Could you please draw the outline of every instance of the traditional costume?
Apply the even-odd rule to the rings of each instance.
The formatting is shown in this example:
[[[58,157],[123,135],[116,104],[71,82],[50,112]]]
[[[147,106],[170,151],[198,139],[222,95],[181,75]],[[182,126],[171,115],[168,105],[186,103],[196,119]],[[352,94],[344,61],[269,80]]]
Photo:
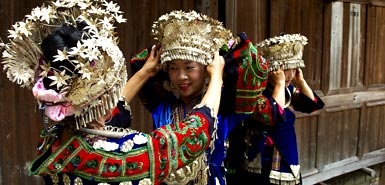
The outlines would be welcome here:
[[[40,134],[41,139],[38,146],[38,156],[32,163],[30,170],[31,175],[40,175],[44,177],[46,184],[63,184],[67,185],[96,184],[104,185],[113,184],[125,185],[138,184],[144,185],[151,184],[159,184],[175,169],[191,163],[213,143],[216,130],[216,117],[211,109],[204,105],[196,104],[190,114],[183,122],[175,122],[170,125],[160,127],[149,134],[142,133],[128,128],[131,123],[131,115],[129,107],[120,95],[127,79],[125,61],[118,44],[114,23],[120,23],[125,21],[117,3],[104,0],[58,0],[36,8],[22,21],[17,22],[9,32],[10,43],[0,43],[6,49],[2,52],[4,69],[9,79],[23,87],[31,89],[38,103],[41,110],[44,129]],[[52,60],[45,52],[51,50],[49,42],[55,42],[45,38],[57,36],[63,38],[64,43],[72,43],[71,47],[63,47],[53,48]],[[100,130],[87,128],[88,125],[106,114],[109,110],[113,110],[111,116],[106,120],[104,128]],[[79,39],[66,38],[62,27],[74,33]]]
[[[154,22],[153,29],[153,34],[156,41],[160,43],[163,52],[161,55],[161,63],[166,67],[168,62],[177,59],[193,61],[206,65],[211,63],[214,53],[219,50],[225,61],[224,84],[218,118],[218,129],[214,146],[207,150],[205,154],[200,156],[197,161],[198,165],[190,165],[180,169],[174,168],[172,173],[166,178],[166,184],[227,184],[224,176],[226,171],[223,165],[223,160],[225,156],[226,146],[225,142],[228,134],[232,129],[236,125],[255,111],[257,103],[257,99],[265,88],[267,76],[267,63],[244,33],[240,33],[237,38],[233,38],[231,32],[223,27],[222,23],[205,15],[192,11],[188,12],[180,11],[174,11],[164,15]],[[141,89],[140,98],[145,107],[151,112],[154,121],[153,125],[154,129],[170,124],[176,121],[184,120],[187,116],[191,114],[191,108],[201,99],[200,95],[193,100],[187,105],[184,104],[177,94],[173,93],[167,72],[161,70],[156,76],[146,82],[145,86]],[[131,60],[132,69],[135,71],[139,70],[144,64],[145,60],[149,57],[149,47],[140,53],[134,56]]]
[[[230,136],[230,147],[227,160],[228,167],[232,170],[232,174],[228,174],[234,179],[256,180],[261,184],[273,184],[292,185],[299,184],[301,179],[296,137],[294,124],[295,120],[295,111],[310,113],[323,108],[324,104],[322,100],[313,92],[315,99],[313,100],[301,93],[301,89],[296,88],[292,85],[288,86],[285,91],[286,103],[284,107],[280,107],[272,96],[274,88],[272,84],[268,83],[262,95],[258,100],[258,105],[256,110],[251,117],[240,124]],[[307,43],[307,38],[298,34],[289,34],[271,38],[257,44],[257,48],[262,52],[264,57],[269,61],[269,71],[273,71],[279,68],[283,70],[299,68],[305,67],[302,57],[304,47]]]

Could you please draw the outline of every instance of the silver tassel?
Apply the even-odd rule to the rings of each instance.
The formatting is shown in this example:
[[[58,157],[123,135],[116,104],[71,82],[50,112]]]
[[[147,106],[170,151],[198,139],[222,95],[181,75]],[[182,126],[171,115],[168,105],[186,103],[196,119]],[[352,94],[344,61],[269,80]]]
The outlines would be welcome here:
[[[79,117],[77,116],[75,117],[76,123],[76,129],[79,130],[80,129],[79,122]]]

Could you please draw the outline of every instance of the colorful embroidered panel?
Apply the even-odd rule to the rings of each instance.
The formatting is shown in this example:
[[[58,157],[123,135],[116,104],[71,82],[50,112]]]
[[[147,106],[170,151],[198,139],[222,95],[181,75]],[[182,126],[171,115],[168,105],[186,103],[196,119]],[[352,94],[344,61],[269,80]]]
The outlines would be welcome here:
[[[63,173],[74,174],[84,179],[100,182],[118,182],[139,181],[147,178],[151,180],[152,184],[157,184],[164,180],[171,171],[177,169],[190,163],[208,148],[212,139],[212,133],[208,132],[214,128],[215,120],[212,116],[209,108],[203,106],[189,116],[186,121],[161,127],[148,134],[139,133],[133,133],[118,139],[99,140],[92,146],[87,142],[82,134],[75,135],[61,145],[51,154],[51,148],[42,153],[33,163],[30,170],[32,175],[46,175]],[[99,147],[98,143],[103,143],[103,146]]]

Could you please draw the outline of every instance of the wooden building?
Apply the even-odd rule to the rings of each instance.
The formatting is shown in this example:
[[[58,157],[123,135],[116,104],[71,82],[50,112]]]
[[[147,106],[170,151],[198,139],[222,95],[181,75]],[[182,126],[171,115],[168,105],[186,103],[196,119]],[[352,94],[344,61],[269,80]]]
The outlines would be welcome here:
[[[152,24],[159,16],[172,10],[195,10],[219,19],[235,34],[245,31],[254,43],[283,32],[288,33],[301,33],[309,38],[309,44],[305,47],[304,58],[306,66],[304,74],[309,84],[323,100],[326,104],[324,109],[311,115],[297,114],[296,126],[304,184],[316,184],[354,171],[361,170],[375,176],[379,176],[376,172],[385,173],[385,167],[381,167],[385,160],[385,71],[385,29],[385,0],[244,0],[115,0],[125,13],[126,23],[118,26],[120,45],[127,60],[137,52],[153,43],[150,34]],[[28,166],[34,158],[38,135],[42,127],[39,114],[31,92],[10,82],[3,71],[0,75],[0,184],[9,185],[42,184],[42,179],[28,175]],[[7,31],[15,21],[19,21],[33,8],[42,4],[44,0],[0,0],[0,37],[6,42]],[[152,124],[149,114],[136,98],[132,104],[134,116],[134,128],[146,131],[150,130]],[[385,184],[385,178],[381,175],[379,184]],[[380,165],[379,170],[374,170],[370,167]]]

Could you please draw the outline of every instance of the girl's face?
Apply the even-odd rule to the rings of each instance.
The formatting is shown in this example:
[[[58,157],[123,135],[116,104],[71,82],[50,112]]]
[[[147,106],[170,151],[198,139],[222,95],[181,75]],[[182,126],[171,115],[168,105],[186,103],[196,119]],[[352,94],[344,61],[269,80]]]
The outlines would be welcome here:
[[[204,82],[207,75],[204,65],[197,62],[190,61],[186,60],[181,60],[177,59],[179,60],[174,60],[169,63],[168,69],[169,77],[174,86],[178,92],[181,98],[185,103],[189,103],[193,98],[202,93],[205,84]]]
[[[291,83],[293,79],[294,78],[296,73],[296,69],[286,69],[288,70],[284,70],[285,78],[285,86],[288,87]]]

